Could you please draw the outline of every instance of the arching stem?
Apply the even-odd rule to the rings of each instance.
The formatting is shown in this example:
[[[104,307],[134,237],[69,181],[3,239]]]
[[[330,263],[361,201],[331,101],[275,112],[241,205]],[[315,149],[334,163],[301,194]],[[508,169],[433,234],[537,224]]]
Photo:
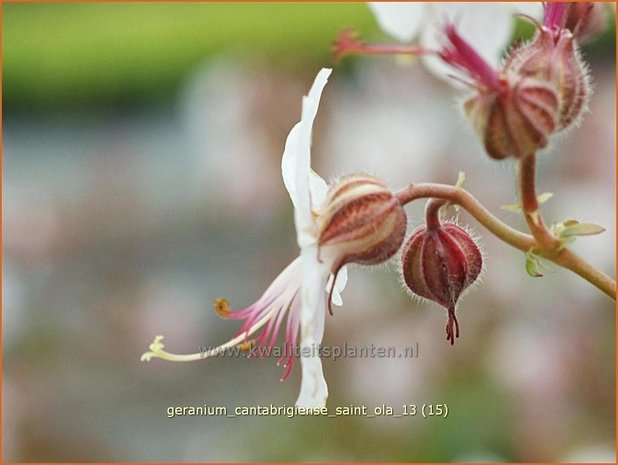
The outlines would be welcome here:
[[[426,226],[428,230],[435,229],[439,228],[441,224],[440,219],[440,209],[448,202],[444,199],[432,198],[427,203],[425,209],[425,220]]]
[[[484,207],[472,194],[460,187],[433,183],[422,183],[420,184],[412,184],[399,190],[395,194],[400,203],[404,205],[415,200],[423,198],[434,198],[446,200],[463,208],[491,233],[511,246],[527,253],[532,249],[539,255],[552,261],[556,264],[572,271],[595,286],[612,299],[616,300],[616,282],[610,277],[585,261],[566,247],[556,251],[545,251],[535,237],[521,232],[505,224]]]

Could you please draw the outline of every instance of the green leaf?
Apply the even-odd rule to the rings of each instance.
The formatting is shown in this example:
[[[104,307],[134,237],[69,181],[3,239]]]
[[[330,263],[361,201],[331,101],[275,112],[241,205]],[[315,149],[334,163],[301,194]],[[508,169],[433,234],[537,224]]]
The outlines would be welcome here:
[[[562,250],[563,248],[568,246],[575,242],[576,238],[575,236],[570,236],[572,237],[560,237],[559,241],[560,243],[559,250]]]
[[[580,222],[574,219],[568,219],[563,222],[562,225],[567,227],[572,226],[578,224]]]
[[[457,180],[455,186],[457,188],[462,188],[466,178],[465,173],[464,171],[459,171]]]
[[[500,208],[505,211],[513,213],[519,213],[522,211],[522,207],[520,203],[515,204],[511,204],[502,206]],[[546,192],[541,194],[537,196],[537,203],[542,204],[546,202],[554,196],[554,194],[550,192]]]
[[[521,204],[510,204],[508,205],[504,205],[499,208],[502,209],[502,210],[513,213],[518,213],[522,211],[522,209]]]
[[[565,238],[576,236],[586,236],[599,234],[604,232],[606,230],[601,226],[596,224],[590,223],[579,223],[568,225],[565,221],[564,225],[565,227],[560,234],[560,237]]]
[[[526,271],[531,277],[541,277],[544,275],[539,272],[538,265],[539,265],[538,258],[531,252],[526,253],[526,261],[525,265]]]
[[[543,193],[537,196],[537,201],[539,204],[543,204],[544,203],[551,199],[554,195],[554,194],[550,192],[545,192],[547,193]]]

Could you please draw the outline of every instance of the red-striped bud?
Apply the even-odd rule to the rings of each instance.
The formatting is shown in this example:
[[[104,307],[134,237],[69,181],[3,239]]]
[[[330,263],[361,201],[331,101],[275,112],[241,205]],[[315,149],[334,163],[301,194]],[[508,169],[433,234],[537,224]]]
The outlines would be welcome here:
[[[321,251],[332,250],[336,255],[336,268],[351,262],[367,265],[379,264],[391,258],[399,249],[404,239],[407,221],[405,211],[393,194],[381,181],[369,175],[349,175],[343,177],[333,184],[329,191],[326,199],[316,218],[318,243]]]
[[[507,76],[513,76],[533,78],[553,87],[558,97],[557,132],[570,126],[580,118],[587,106],[591,91],[586,67],[582,61],[575,36],[578,30],[578,25],[583,26],[586,22],[586,18],[582,17],[583,13],[579,8],[573,9],[574,4],[554,3],[549,3],[546,8],[544,25],[538,25],[536,34],[531,42],[513,51],[504,66],[504,71]],[[570,12],[576,17],[570,19]]]
[[[402,273],[404,281],[411,292],[421,297],[435,302],[445,307],[448,312],[448,321],[446,327],[447,340],[452,344],[459,335],[459,326],[455,313],[457,302],[463,292],[478,279],[483,266],[483,259],[481,251],[475,241],[466,230],[453,223],[441,223],[438,218],[438,207],[432,210],[431,200],[427,209],[428,224],[418,227],[412,234],[404,246],[402,254]]]
[[[557,26],[538,26],[536,34],[532,42],[514,50],[509,57],[504,68],[506,75],[532,78],[545,83],[554,89],[558,98],[557,123],[556,131],[570,127],[574,122],[578,121],[586,108],[591,92],[587,70],[581,59],[579,48],[571,31]]]
[[[582,62],[572,32],[562,27],[568,9],[565,4],[552,3],[547,6],[545,24],[538,26],[537,34],[531,43],[514,50],[500,70],[493,69],[457,32],[453,25],[447,25],[445,31],[448,41],[441,51],[440,56],[446,63],[467,73],[478,92],[464,103],[466,113],[481,138],[490,157],[497,159],[526,157],[547,146],[551,134],[571,126],[580,118],[587,106],[590,90],[586,68]]]
[[[499,92],[482,92],[467,100],[464,104],[464,109],[482,140],[489,156],[495,159],[503,159],[510,156],[520,158],[531,154],[547,145],[549,136],[553,133],[557,125],[556,115],[558,107],[558,98],[553,88],[534,79],[514,79],[510,82],[503,81],[503,89]]]

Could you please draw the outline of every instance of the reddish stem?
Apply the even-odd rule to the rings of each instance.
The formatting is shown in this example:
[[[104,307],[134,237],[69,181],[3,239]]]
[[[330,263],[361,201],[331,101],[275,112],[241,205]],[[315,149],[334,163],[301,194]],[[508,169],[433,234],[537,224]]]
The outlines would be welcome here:
[[[396,197],[402,205],[421,198],[440,198],[461,206],[490,232],[501,240],[526,253],[532,249],[541,256],[548,259],[561,266],[572,271],[595,286],[609,297],[616,301],[616,284],[615,280],[586,262],[566,247],[561,248],[557,251],[553,249],[544,249],[534,237],[516,230],[507,225],[497,218],[488,210],[471,194],[462,188],[449,185],[430,183],[412,184],[395,192]]]
[[[530,231],[538,243],[538,245],[548,253],[558,252],[560,244],[557,238],[548,230],[540,213],[538,203],[535,183],[536,171],[536,156],[532,154],[520,159],[518,175],[520,199],[524,216]]]
[[[441,226],[440,217],[440,210],[447,202],[442,199],[438,199],[434,198],[429,200],[426,205],[425,212],[425,218],[426,226],[428,230],[433,230],[437,229]]]

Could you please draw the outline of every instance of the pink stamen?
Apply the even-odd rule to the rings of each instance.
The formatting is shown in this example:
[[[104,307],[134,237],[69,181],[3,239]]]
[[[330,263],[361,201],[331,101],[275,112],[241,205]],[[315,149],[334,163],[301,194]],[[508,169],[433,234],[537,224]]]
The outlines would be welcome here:
[[[249,331],[256,323],[270,312],[274,310],[274,315],[270,317],[266,326],[255,340],[255,346],[261,348],[266,348],[269,337],[271,338],[268,348],[272,348],[276,340],[281,323],[285,315],[289,311],[298,292],[294,292],[291,298],[286,300],[283,295],[276,296],[267,300],[261,299],[257,302],[249,307],[240,311],[232,311],[229,319],[245,319],[236,335],[240,335]]]
[[[297,296],[298,292],[296,292],[288,305],[288,307],[285,312],[280,312],[277,317],[273,333],[269,345],[269,350],[273,347],[276,341],[277,336],[279,333],[281,325],[283,321],[283,317],[286,313],[290,316],[294,311],[293,306]]]
[[[352,55],[360,56],[365,55],[398,55],[421,56],[433,53],[417,45],[406,45],[390,44],[386,45],[372,44],[368,44],[358,38],[358,32],[351,30],[344,30],[340,32],[339,36],[332,46],[334,60],[338,63],[342,58]]]
[[[450,43],[442,48],[439,55],[444,61],[450,65],[461,69],[465,71],[473,78],[488,88],[497,91],[501,89],[501,82],[497,72],[460,36],[453,24],[447,24],[445,28],[446,36]]]
[[[296,346],[300,322],[300,308],[291,312],[287,322],[286,334],[284,348],[284,353],[276,364],[280,365],[283,360],[285,360],[284,366],[286,370],[281,378],[281,381],[285,381],[290,375],[295,359],[294,350]]]
[[[278,365],[286,359],[285,370],[282,380],[286,379],[290,374],[294,361],[296,341],[298,336],[301,304],[299,295],[300,283],[300,261],[298,258],[282,272],[277,277],[260,298],[250,306],[236,310],[230,310],[228,318],[234,320],[244,320],[235,337],[246,334],[245,341],[250,332],[258,332],[257,336],[253,341],[253,346],[249,354],[251,356],[269,356],[278,338],[283,321],[287,317],[287,325],[284,345],[285,349],[282,356],[279,360]],[[260,324],[262,328],[256,328],[255,324]]]
[[[550,29],[562,28],[564,24],[566,18],[566,14],[569,7],[569,3],[565,2],[548,2],[545,7],[544,26]]]

